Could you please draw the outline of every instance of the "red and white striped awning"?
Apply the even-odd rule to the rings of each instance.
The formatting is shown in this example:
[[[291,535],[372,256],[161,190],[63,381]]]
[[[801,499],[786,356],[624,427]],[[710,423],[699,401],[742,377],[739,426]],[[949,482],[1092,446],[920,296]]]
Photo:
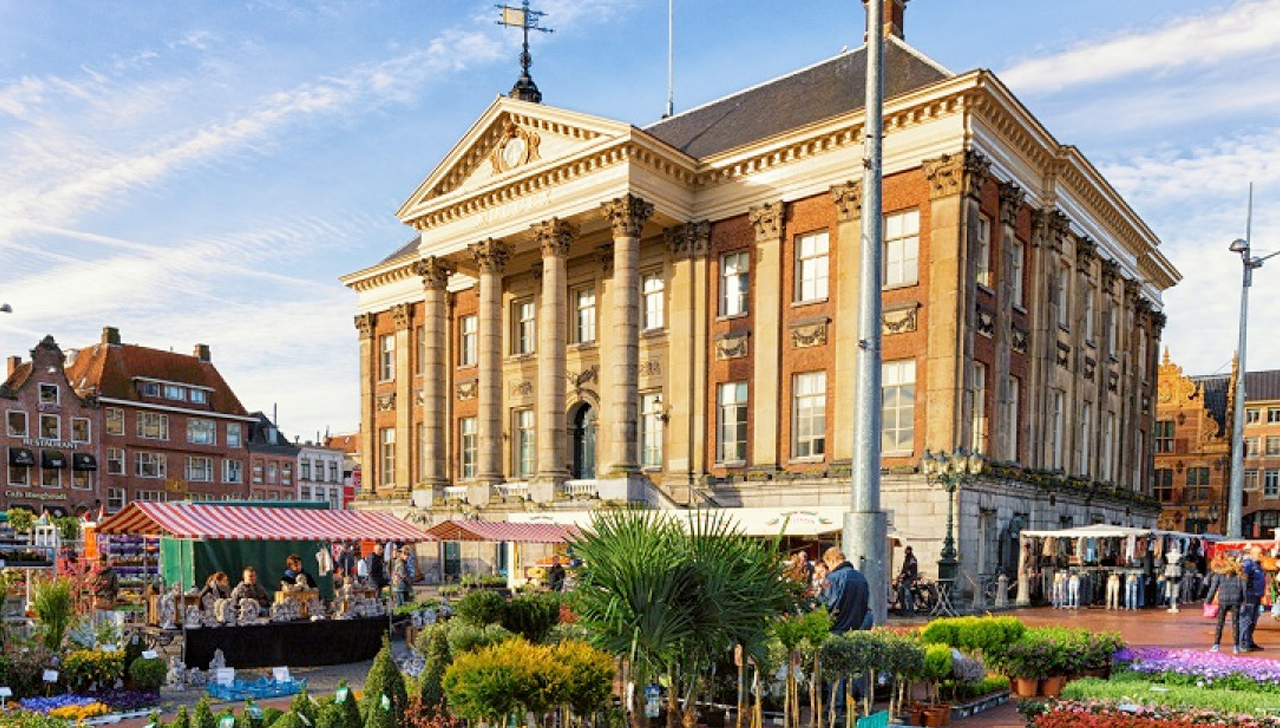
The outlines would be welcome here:
[[[564,543],[580,537],[581,533],[577,527],[545,523],[521,523],[502,521],[464,520],[449,520],[436,525],[428,530],[428,534],[441,541],[473,541],[539,543]]]
[[[427,533],[388,513],[279,507],[263,507],[193,503],[135,502],[99,524],[98,533],[164,535],[182,538],[242,540],[381,540],[411,542],[433,540]]]

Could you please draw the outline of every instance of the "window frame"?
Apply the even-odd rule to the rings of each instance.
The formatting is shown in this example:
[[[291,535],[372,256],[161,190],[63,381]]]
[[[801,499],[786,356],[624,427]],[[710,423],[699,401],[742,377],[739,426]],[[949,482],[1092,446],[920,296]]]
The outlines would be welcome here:
[[[478,417],[473,416],[459,418],[459,444],[460,448],[459,473],[461,480],[474,480],[478,474]]]
[[[824,229],[797,235],[794,240],[794,259],[793,302],[799,304],[819,303],[829,300],[830,256],[830,236],[828,230]],[[806,252],[806,244],[814,244],[813,250]]]
[[[720,287],[717,305],[717,316],[721,318],[732,318],[750,315],[751,250],[735,250],[722,253],[719,260],[718,282]]]
[[[104,428],[105,434],[115,436],[124,436],[125,432],[125,414],[123,408],[113,407],[106,407],[104,415]]]
[[[920,208],[910,208],[883,214],[882,219],[883,240],[882,247],[882,289],[889,289],[919,285]],[[901,230],[895,227],[901,223]]]
[[[186,455],[185,460],[184,474],[186,480],[190,482],[209,483],[215,482],[213,458],[205,455]]]
[[[881,447],[883,456],[914,456],[915,434],[914,426],[917,366],[915,358],[882,361],[882,418]],[[891,388],[899,399],[904,396],[902,390],[909,388],[909,395],[905,396],[905,403],[896,398],[891,406],[889,396]],[[909,371],[910,379],[905,376]]]
[[[395,485],[396,453],[396,429],[392,427],[380,428],[379,445],[379,484],[384,485]]]
[[[512,301],[512,325],[511,354],[517,356],[525,356],[535,354],[537,350],[537,306],[533,297],[524,297]]]
[[[244,484],[244,464],[242,460],[231,458],[224,458],[222,462],[222,482],[228,484]]]
[[[512,456],[512,472],[514,477],[526,479],[533,477],[536,472],[537,463],[536,424],[536,412],[531,408],[516,408],[512,414],[512,431],[513,435]]]
[[[665,328],[665,279],[661,270],[641,273],[642,323],[642,331],[658,331]]]
[[[394,334],[384,334],[379,336],[379,382],[387,382],[394,381],[396,370],[396,343]]]
[[[127,450],[124,448],[108,447],[106,450],[106,472],[110,475],[126,475],[127,459]]]
[[[134,475],[139,478],[152,479],[164,479],[167,475],[167,458],[165,454],[146,451],[134,451],[134,457],[135,464]],[[148,466],[151,466],[152,474],[147,474]]]
[[[640,420],[639,461],[642,468],[648,470],[661,470],[664,462],[665,416],[661,390],[640,393]]]
[[[750,391],[748,382],[744,380],[717,383],[716,458],[716,465],[724,467],[733,467],[745,465],[749,450],[749,415]],[[725,436],[732,434],[732,439]]]
[[[976,242],[977,246],[975,253],[975,282],[980,286],[989,291],[993,288],[992,250],[991,237],[992,226],[990,218],[983,214],[979,214],[977,220]]]
[[[1025,286],[1024,282],[1025,254],[1025,245],[1015,236],[1010,236],[1011,264],[1009,275],[1011,285],[1011,304],[1018,308],[1025,308]]]
[[[60,405],[60,387],[55,383],[45,383],[43,382],[38,384],[38,402],[42,404],[47,404]],[[45,396],[47,392],[52,392],[52,397]]]
[[[21,410],[6,410],[6,432],[8,437],[15,437],[28,438],[30,435],[30,418],[28,412]],[[14,416],[21,416],[22,426],[21,432],[16,431],[12,426]]]
[[[187,419],[187,443],[196,445],[217,446],[217,423],[213,420],[202,418],[191,417]],[[207,438],[204,440],[196,439],[201,433],[193,430],[204,430],[203,435]]]
[[[169,415],[164,413],[140,411],[136,414],[137,428],[137,435],[139,439],[158,441],[169,441]],[[153,431],[155,435],[147,435],[147,431]]]
[[[70,441],[74,443],[90,443],[92,440],[92,419],[85,417],[79,417],[73,416],[71,419],[71,430]],[[77,424],[83,424],[84,428],[83,436],[77,436]]]
[[[474,314],[463,315],[459,320],[459,367],[465,367],[477,366],[478,361],[478,315]]]
[[[798,461],[820,461],[825,459],[827,438],[826,434],[827,374],[825,370],[795,373],[792,378],[792,428],[791,447],[792,459]]]
[[[579,345],[588,345],[595,344],[597,340],[597,324],[598,320],[597,309],[598,296],[594,284],[574,288],[570,291],[570,297],[573,313],[572,339],[571,343]]]
[[[38,435],[40,440],[44,440],[61,441],[61,418],[58,414],[44,413],[40,413],[38,418],[39,428]],[[52,422],[56,424],[52,435],[46,434],[46,422]]]

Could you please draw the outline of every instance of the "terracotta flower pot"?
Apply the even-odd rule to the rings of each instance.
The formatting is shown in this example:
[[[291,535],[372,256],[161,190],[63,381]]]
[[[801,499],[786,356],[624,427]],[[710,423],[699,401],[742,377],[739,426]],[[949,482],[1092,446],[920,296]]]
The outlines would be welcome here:
[[[924,711],[924,725],[928,728],[938,728],[949,725],[950,721],[951,710],[949,704],[939,704],[939,705],[927,707]]]
[[[1014,677],[1011,682],[1011,686],[1015,695],[1019,697],[1029,698],[1034,697],[1038,694],[1039,680],[1035,678],[1019,677]]]
[[[1045,697],[1052,698],[1058,697],[1064,687],[1066,680],[1065,676],[1051,676],[1043,679],[1040,684],[1040,694]]]

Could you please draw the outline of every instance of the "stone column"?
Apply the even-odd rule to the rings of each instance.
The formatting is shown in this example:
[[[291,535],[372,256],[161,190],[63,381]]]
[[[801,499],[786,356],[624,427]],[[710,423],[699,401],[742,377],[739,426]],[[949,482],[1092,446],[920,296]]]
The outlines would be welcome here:
[[[502,452],[502,273],[511,252],[510,246],[503,241],[490,238],[482,242],[469,245],[469,250],[479,266],[478,344],[477,440],[478,444],[477,479],[486,485],[503,481]]]
[[[414,349],[411,337],[412,305],[407,303],[394,304],[390,310],[395,326],[395,365],[396,457],[394,491],[407,492],[412,488],[413,468],[417,452],[413,435],[412,353]]]
[[[1025,196],[1019,185],[1009,182],[999,185],[999,227],[998,237],[1001,254],[998,273],[1000,282],[997,288],[996,310],[994,380],[997,390],[997,411],[989,415],[989,454],[994,460],[1017,461],[1017,452],[1008,452],[1008,429],[1019,427],[1015,416],[1012,422],[1007,422],[1005,417],[1010,401],[1012,322],[1014,281],[1011,275],[1017,216],[1024,203]],[[1023,381],[1022,386],[1025,393],[1027,382]],[[1024,270],[1026,265],[1025,246],[1024,248]]]
[[[834,331],[835,345],[835,393],[833,412],[835,426],[834,431],[839,434],[830,445],[833,461],[852,461],[854,441],[851,424],[854,420],[854,399],[852,391],[857,378],[858,329],[860,273],[862,248],[861,237],[862,194],[860,181],[851,181],[831,187],[831,195],[837,211],[837,227],[832,249],[837,251],[836,279],[834,287],[836,310]]]
[[[610,476],[621,476],[638,472],[639,358],[639,243],[644,224],[653,213],[653,205],[638,197],[629,194],[602,204],[602,209],[612,228],[614,251],[614,266],[611,321],[617,339],[607,365],[611,370],[607,406],[613,411],[610,423],[612,431],[610,460],[606,470]]]
[[[566,259],[570,245],[576,234],[576,229],[568,221],[554,219],[532,226],[542,254],[541,298],[538,313],[536,421],[536,479],[538,487],[533,500],[549,501],[556,486],[568,476],[565,463],[566,431],[566,337],[567,318]]]
[[[672,273],[668,283],[669,296],[668,321],[669,341],[688,343],[669,349],[667,386],[663,393],[668,415],[666,430],[668,446],[664,483],[675,500],[681,503],[695,502],[691,490],[706,470],[707,414],[706,378],[708,349],[705,277],[705,259],[709,248],[710,224],[704,221],[687,223],[666,229],[664,235],[672,262]]]
[[[375,345],[375,333],[376,315],[372,313],[363,313],[355,316],[354,322],[359,334],[360,346],[360,418],[361,490],[365,492],[373,492],[375,488],[375,465],[378,461],[374,385],[378,370],[377,353]],[[245,481],[249,482],[249,467],[245,468]]]
[[[422,278],[424,289],[424,314],[423,319],[424,353],[422,389],[423,393],[423,442],[418,445],[423,448],[424,472],[419,474],[419,483],[432,490],[433,500],[444,495],[440,488],[448,482],[446,439],[446,403],[447,381],[446,337],[447,327],[446,287],[453,268],[443,259],[431,257],[417,263],[414,271]]]
[[[790,410],[779,401],[780,385],[780,361],[782,346],[781,324],[784,287],[782,281],[782,240],[784,235],[785,203],[780,200],[750,209],[748,216],[755,230],[755,250],[752,262],[750,300],[753,327],[750,345],[753,367],[749,396],[752,428],[749,462],[754,468],[767,471],[777,470],[780,465],[779,418]]]

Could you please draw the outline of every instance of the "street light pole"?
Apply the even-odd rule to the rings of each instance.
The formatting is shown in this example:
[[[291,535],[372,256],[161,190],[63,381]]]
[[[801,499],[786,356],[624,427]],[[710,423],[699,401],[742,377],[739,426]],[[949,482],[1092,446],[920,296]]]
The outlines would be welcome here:
[[[958,555],[954,535],[954,513],[955,495],[966,477],[979,475],[985,467],[985,458],[979,453],[970,454],[962,448],[958,448],[950,454],[943,452],[933,453],[926,449],[922,461],[922,468],[928,480],[940,484],[947,495],[947,511],[946,530],[938,564],[938,576],[939,588],[950,595],[958,572]]]

